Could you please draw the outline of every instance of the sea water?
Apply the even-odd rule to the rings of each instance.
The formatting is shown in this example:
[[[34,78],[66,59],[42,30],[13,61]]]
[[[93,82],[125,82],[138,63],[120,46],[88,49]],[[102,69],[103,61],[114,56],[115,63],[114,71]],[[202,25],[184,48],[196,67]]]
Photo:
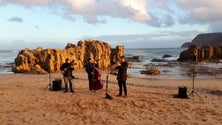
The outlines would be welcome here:
[[[124,53],[126,57],[129,57],[138,56],[141,62],[130,62],[133,66],[132,68],[128,68],[128,74],[133,77],[151,78],[154,79],[177,79],[190,78],[187,74],[193,67],[190,65],[185,66],[181,66],[176,60],[179,58],[179,54],[186,49],[184,48],[138,48],[134,48],[132,49],[125,49]],[[14,65],[14,61],[17,56],[19,52],[20,51],[14,50],[0,50],[0,74],[6,74],[13,73],[12,70],[12,66]],[[161,74],[159,75],[153,75],[141,74],[140,71],[145,70],[147,64],[150,64],[157,65],[157,68],[160,70]],[[197,65],[205,66],[217,69],[222,69],[222,63],[215,64],[211,63],[202,63]],[[152,59],[163,59],[166,61],[162,62],[152,62]],[[164,54],[171,55],[171,57],[169,58],[163,58]],[[199,75],[199,78],[203,77],[207,77],[203,75]],[[221,74],[216,77],[221,78]]]
[[[197,78],[222,78],[222,59],[219,63],[201,62],[196,63],[188,62],[177,62],[177,58],[178,59],[181,52],[187,49],[188,48],[146,48],[142,49],[126,49],[125,52],[125,56],[128,57],[138,56],[141,62],[133,62],[133,68],[129,68],[128,70],[128,74],[133,77],[138,77],[154,79],[187,79],[191,78],[191,73],[195,74],[196,79]],[[160,70],[160,75],[153,75],[141,74],[140,72],[147,69],[147,65],[151,65],[151,64],[155,66],[156,68]],[[151,60],[155,59],[162,60],[162,62],[154,62]],[[163,58],[164,55],[169,55],[172,57],[167,58]],[[193,72],[193,70],[197,71]]]
[[[133,68],[129,68],[128,71],[129,74],[133,77],[139,77],[157,79],[179,79],[184,77],[184,75],[185,71],[181,71],[181,68],[178,66],[169,67],[163,66],[170,62],[177,62],[175,61],[179,58],[179,54],[186,49],[182,48],[145,48],[141,49],[141,48],[139,49],[126,49],[125,52],[125,56],[128,57],[138,56],[141,62],[133,62]],[[161,73],[160,75],[153,75],[141,74],[140,71],[145,70],[146,70],[146,65],[148,65],[149,64],[158,65],[157,69],[159,69]],[[162,62],[152,62],[153,59],[165,60]],[[166,54],[172,56],[168,58],[163,58],[164,54],[165,56]],[[165,72],[166,71],[168,72]]]
[[[16,50],[0,50],[0,74],[6,74],[13,73],[12,70],[12,66],[14,65],[14,61],[18,53],[18,51]]]

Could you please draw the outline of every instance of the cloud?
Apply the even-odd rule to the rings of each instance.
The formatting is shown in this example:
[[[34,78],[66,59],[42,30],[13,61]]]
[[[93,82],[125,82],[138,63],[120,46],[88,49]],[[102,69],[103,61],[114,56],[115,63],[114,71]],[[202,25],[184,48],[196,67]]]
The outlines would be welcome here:
[[[59,0],[59,5],[63,7],[64,8],[64,12],[71,14],[73,14],[82,15],[85,20],[90,23],[102,23],[106,22],[104,18],[103,19],[99,19],[99,17],[107,17],[105,16],[114,17],[128,19],[137,22],[142,22],[149,21],[150,19],[150,15],[146,10],[147,5],[147,1],[145,0],[136,1],[132,0],[86,0],[82,1],[76,0]]]
[[[39,29],[39,26],[35,25],[34,27],[35,29]]]
[[[209,31],[217,32],[221,32],[222,30],[222,22],[218,22],[220,21],[216,22],[213,22],[209,23]]]
[[[212,1],[208,0],[178,0],[177,3],[180,9],[184,11],[184,15],[182,16],[180,16],[179,22],[183,24],[204,24],[209,26],[208,32],[221,32],[222,17],[221,15],[222,11],[221,6],[222,8],[222,0],[216,0]]]
[[[143,47],[144,48],[148,48],[175,47],[180,47],[183,43],[187,42],[191,42],[194,37],[198,34],[203,33],[203,32],[195,30],[191,30],[193,31],[164,31],[146,34],[137,34],[131,35],[133,34],[125,35],[106,35],[94,37],[89,36],[85,36],[78,39],[96,39],[104,41],[110,42],[113,48],[114,47],[118,45],[123,45],[127,47],[125,48],[139,48]]]
[[[212,1],[206,0],[178,0],[178,5],[184,9],[184,10],[189,14],[185,16],[187,16],[191,19],[197,22],[208,22],[217,21],[221,21],[222,19],[221,12],[222,14],[221,4],[222,6],[222,0],[216,0]]]
[[[8,21],[15,22],[24,22],[22,21],[24,20],[19,17],[10,17],[12,18],[8,19]]]
[[[19,5],[23,6],[27,8],[33,8],[35,7],[47,9],[50,14],[53,13],[61,16],[61,17],[70,21],[75,21],[77,17],[82,17],[86,22],[91,24],[106,23],[108,18],[120,18],[135,22],[144,23],[151,26],[156,27],[171,27],[177,24],[206,24],[213,25],[213,22],[221,22],[222,18],[221,14],[222,12],[221,6],[222,4],[222,0],[216,0],[212,1],[208,0],[0,0],[0,5],[6,5],[10,4]]]
[[[64,49],[67,44],[68,43],[63,43],[60,41],[39,41],[33,42],[21,40],[9,41],[5,42],[7,41],[1,41],[0,39],[0,50],[5,50],[3,49],[12,50],[19,50],[27,48],[32,49],[36,49],[38,47],[43,47],[44,49],[47,48],[57,48]]]
[[[122,18],[131,20],[137,22],[146,22],[151,20],[151,15],[147,11],[148,4],[147,0],[137,0],[139,1],[131,0],[80,0],[29,0],[6,0],[0,3],[5,5],[10,4],[21,5],[28,8],[33,7],[43,7],[48,9],[56,13],[57,14],[62,14],[62,17],[65,17],[69,19],[73,19],[74,16],[78,16],[81,15],[87,22],[92,23],[106,23],[105,18],[106,16],[111,17]],[[101,19],[99,17],[105,17]]]
[[[150,14],[147,11],[147,9],[148,5],[147,0],[136,0],[138,1],[132,0],[112,0],[114,1],[118,4],[120,4],[120,7],[124,7],[124,8],[129,10],[133,14],[132,16],[133,20],[141,22],[150,20],[151,18]]]
[[[50,0],[1,0],[0,3],[4,5],[5,4],[18,4],[22,5],[26,7],[37,6],[47,6],[52,2],[54,1]]]

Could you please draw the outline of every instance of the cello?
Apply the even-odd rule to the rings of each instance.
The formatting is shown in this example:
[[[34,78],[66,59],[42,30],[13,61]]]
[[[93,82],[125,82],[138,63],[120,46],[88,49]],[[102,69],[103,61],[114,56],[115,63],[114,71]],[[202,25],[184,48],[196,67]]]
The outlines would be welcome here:
[[[102,74],[101,73],[99,69],[98,68],[98,64],[94,64],[93,69],[93,77],[92,81],[90,85],[91,85],[92,90],[98,90],[103,88],[103,83],[101,79]]]

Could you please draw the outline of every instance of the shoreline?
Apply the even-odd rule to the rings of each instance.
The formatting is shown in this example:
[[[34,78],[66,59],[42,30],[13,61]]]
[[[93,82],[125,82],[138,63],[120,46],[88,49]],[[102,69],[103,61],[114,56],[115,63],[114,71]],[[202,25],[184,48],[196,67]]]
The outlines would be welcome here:
[[[177,66],[176,68],[174,67],[162,66],[164,67],[160,67],[161,73],[160,75],[153,75],[145,74],[141,74],[140,71],[146,69],[144,68],[129,68],[128,71],[128,76],[132,78],[142,78],[154,80],[154,79],[169,80],[175,80],[192,79],[192,76],[188,76],[190,75],[189,73],[192,69],[193,68],[187,69],[183,67],[185,66]],[[212,72],[210,68],[206,68],[209,69],[210,69],[211,72],[203,72],[203,70],[200,74],[198,71],[197,76],[195,76],[195,79],[218,79],[222,78],[222,68],[215,69],[217,70],[221,70],[217,73],[219,74],[212,74],[213,70]],[[7,69],[0,71],[0,75],[20,74],[33,74],[31,73],[14,73],[13,71],[5,70]],[[85,70],[83,69],[77,69],[74,71],[79,71],[81,72]],[[104,73],[107,74],[107,69],[103,70],[100,70]],[[43,74],[36,74],[39,75],[45,75]],[[167,72],[164,71],[167,70]],[[180,69],[177,68],[179,67]]]

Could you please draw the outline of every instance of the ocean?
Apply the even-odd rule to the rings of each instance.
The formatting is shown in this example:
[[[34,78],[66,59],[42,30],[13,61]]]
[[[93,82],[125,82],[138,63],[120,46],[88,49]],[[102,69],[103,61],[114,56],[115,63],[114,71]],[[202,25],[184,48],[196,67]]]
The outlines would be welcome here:
[[[139,56],[140,61],[142,62],[133,62],[133,68],[129,68],[128,71],[129,75],[133,76],[131,77],[136,77],[154,79],[192,79],[192,74],[194,73],[195,74],[195,78],[222,78],[222,60],[216,63],[208,62],[200,62],[196,63],[192,62],[177,62],[178,57],[179,59],[179,54],[183,51],[187,49],[188,48],[148,48],[144,49],[126,49],[125,51],[125,55],[126,57]],[[154,66],[158,69],[160,70],[160,75],[153,75],[141,74],[140,72],[145,70],[149,66]],[[167,58],[163,58],[164,55],[171,55],[172,57]],[[161,61],[153,62],[152,59],[163,60]]]
[[[12,70],[12,66],[14,65],[14,61],[19,51],[15,50],[0,50],[0,74],[9,74],[13,73]]]
[[[125,49],[125,56],[128,57],[138,56],[141,62],[129,62],[132,64],[132,68],[128,68],[128,74],[132,77],[148,78],[153,79],[180,79],[189,78],[191,77],[187,74],[192,70],[193,66],[190,64],[184,64],[182,65],[176,61],[179,56],[179,54],[186,48],[142,48],[138,49]],[[19,51],[15,50],[0,50],[0,74],[13,74],[12,70],[11,69],[14,64],[14,61]],[[209,75],[209,73],[200,73],[196,76],[199,78],[211,77],[218,78],[222,78],[221,76],[222,72],[222,63],[216,63],[218,64],[212,63],[207,63],[203,62],[195,66],[195,68],[202,66],[203,67],[209,67],[213,69],[217,69],[216,75]],[[154,65],[161,71],[160,75],[153,75],[141,74],[140,72],[144,70],[146,70],[147,65]],[[163,60],[165,61],[157,62],[152,62],[152,59],[158,59]],[[165,55],[171,55],[171,57],[167,58],[163,58],[164,54]]]
[[[131,75],[131,77],[152,78],[150,79],[180,79],[184,78],[184,75],[183,74],[187,71],[183,71],[180,66],[171,66],[167,64],[171,63],[175,64],[178,62],[176,61],[179,57],[179,54],[184,50],[186,49],[182,48],[146,48],[140,49],[142,48],[138,49],[126,49],[125,52],[125,56],[128,57],[139,56],[139,58],[141,62],[133,62],[133,68],[129,68],[128,71],[129,75]],[[147,65],[154,65],[160,70],[161,74],[159,75],[153,75],[141,74],[140,71],[146,70]],[[155,62],[151,61],[154,59],[163,60],[162,62]],[[168,58],[163,58],[164,55],[167,55],[165,54],[170,55],[172,56]]]

